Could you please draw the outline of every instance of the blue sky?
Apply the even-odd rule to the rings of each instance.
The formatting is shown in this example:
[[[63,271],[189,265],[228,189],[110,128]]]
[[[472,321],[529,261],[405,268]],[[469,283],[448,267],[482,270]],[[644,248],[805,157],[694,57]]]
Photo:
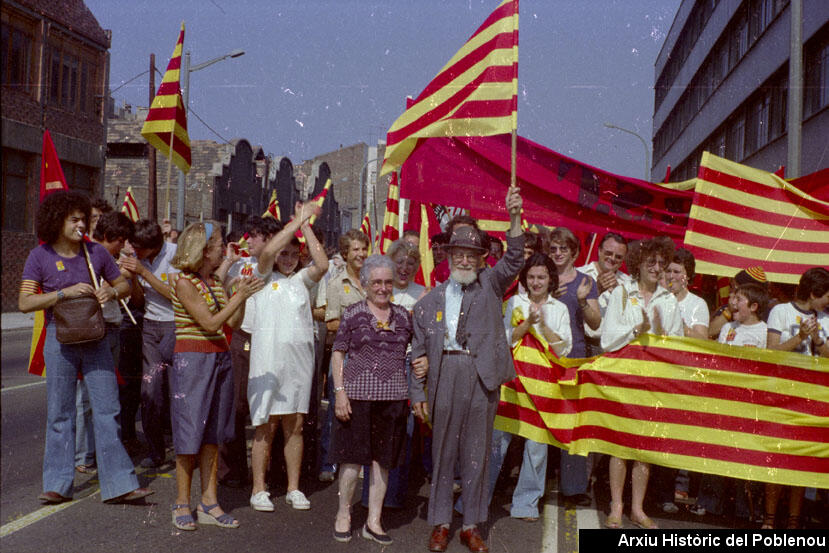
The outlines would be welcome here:
[[[123,84],[148,69],[149,53],[156,53],[156,64],[163,73],[174,46],[181,21],[186,22],[185,51],[191,51],[193,66],[241,47],[247,53],[191,74],[190,108],[207,126],[191,115],[188,121],[191,138],[220,140],[242,137],[276,155],[286,155],[295,163],[344,146],[385,138],[385,132],[403,110],[406,95],[417,95],[498,4],[498,0],[170,0],[85,0],[103,28],[112,30],[110,83],[117,104],[147,105],[148,99],[148,74]],[[654,63],[681,0],[521,0],[519,34],[519,134],[581,161],[625,176],[643,177],[645,149],[636,137],[604,127],[605,121],[638,133],[650,143],[652,128]]]

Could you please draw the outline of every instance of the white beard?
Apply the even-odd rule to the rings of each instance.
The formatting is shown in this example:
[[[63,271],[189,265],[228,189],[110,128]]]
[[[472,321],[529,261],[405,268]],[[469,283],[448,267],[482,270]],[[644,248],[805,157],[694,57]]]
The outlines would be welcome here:
[[[462,285],[469,285],[477,280],[477,271],[473,270],[466,271],[455,268],[450,268],[450,278],[456,282]]]

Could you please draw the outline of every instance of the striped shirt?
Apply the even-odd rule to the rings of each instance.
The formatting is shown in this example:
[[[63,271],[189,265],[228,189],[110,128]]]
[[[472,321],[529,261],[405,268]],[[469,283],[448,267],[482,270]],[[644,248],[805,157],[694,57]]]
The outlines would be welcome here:
[[[208,332],[198,324],[178,299],[176,291],[178,278],[187,278],[200,294],[212,313],[218,313],[227,303],[223,287],[220,282],[215,276],[211,277],[214,283],[210,288],[196,273],[175,273],[171,294],[174,315],[176,339],[175,352],[195,352],[212,353],[228,351],[229,347],[226,338],[221,329],[214,332]]]

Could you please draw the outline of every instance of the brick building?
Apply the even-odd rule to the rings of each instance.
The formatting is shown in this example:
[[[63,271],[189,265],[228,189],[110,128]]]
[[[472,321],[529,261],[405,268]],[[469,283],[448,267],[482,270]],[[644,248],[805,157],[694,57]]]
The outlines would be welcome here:
[[[286,173],[293,174],[292,164],[285,158],[275,161],[259,146],[253,146],[245,139],[235,139],[226,144],[209,140],[191,140],[192,166],[186,177],[185,224],[209,218],[223,223],[226,231],[239,230],[249,215],[260,215],[266,208],[271,192],[279,179],[291,185],[293,181],[285,177]],[[146,108],[139,108],[135,113],[129,106],[119,110],[118,116],[109,120],[107,138],[107,159],[105,179],[105,199],[120,209],[127,189],[131,186],[141,217],[147,217],[148,193],[148,155],[150,147],[140,133],[146,114]],[[165,218],[168,195],[167,188],[169,163],[165,157],[157,154],[157,220]],[[171,220],[175,222],[177,210],[177,170],[174,166],[170,176],[169,200],[171,204]]]
[[[19,280],[27,254],[38,243],[34,234],[35,215],[39,201],[39,177],[43,130],[49,130],[60,158],[69,187],[92,195],[100,192],[104,153],[106,118],[103,99],[108,86],[110,33],[104,30],[81,0],[17,0],[0,3],[2,19],[0,115],[2,122],[2,311],[16,310]]]

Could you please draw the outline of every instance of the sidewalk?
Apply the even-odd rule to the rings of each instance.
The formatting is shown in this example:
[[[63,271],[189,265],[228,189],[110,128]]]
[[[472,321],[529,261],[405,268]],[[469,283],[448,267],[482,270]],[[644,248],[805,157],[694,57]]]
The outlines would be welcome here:
[[[8,312],[4,312],[2,315],[2,331],[19,329],[32,328],[34,323],[34,313]]]

